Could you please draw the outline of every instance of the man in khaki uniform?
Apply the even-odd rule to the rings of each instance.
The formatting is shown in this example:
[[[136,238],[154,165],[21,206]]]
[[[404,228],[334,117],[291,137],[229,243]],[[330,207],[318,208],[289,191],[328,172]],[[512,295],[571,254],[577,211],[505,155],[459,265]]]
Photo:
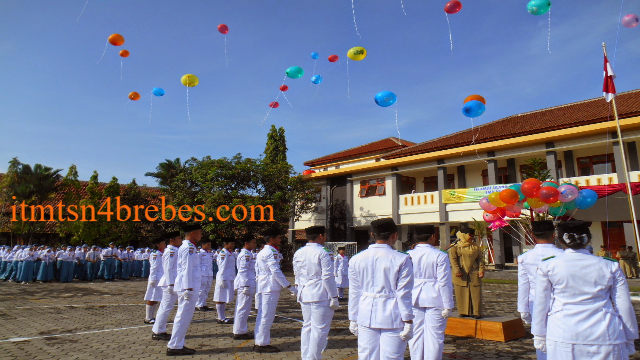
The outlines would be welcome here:
[[[640,272],[637,253],[634,251],[632,246],[628,246],[627,249],[630,254],[630,259],[633,277],[638,278],[640,274]]]
[[[610,250],[609,252],[603,244],[602,246],[601,244],[600,249],[596,254],[596,256],[603,257],[611,258],[611,255]]]
[[[466,229],[455,234],[459,240],[454,247],[449,250],[449,256],[454,277],[452,278],[453,282],[458,311],[461,317],[471,316],[477,319],[481,318],[481,306],[482,302],[481,291],[481,278],[484,277],[485,266],[481,248],[474,240],[474,229]]]
[[[621,245],[619,250],[617,254],[619,260],[619,264],[626,278],[634,277],[633,270],[632,257],[633,259],[633,253],[626,250],[626,245]]]

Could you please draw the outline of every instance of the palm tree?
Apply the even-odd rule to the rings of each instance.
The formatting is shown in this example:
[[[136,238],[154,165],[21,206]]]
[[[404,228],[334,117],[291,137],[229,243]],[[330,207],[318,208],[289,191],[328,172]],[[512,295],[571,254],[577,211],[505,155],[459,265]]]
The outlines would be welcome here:
[[[156,168],[156,172],[149,172],[145,173],[145,176],[153,177],[157,179],[160,186],[169,187],[172,181],[184,168],[184,167],[179,157],[174,160],[166,159],[165,158],[165,162],[161,162]]]

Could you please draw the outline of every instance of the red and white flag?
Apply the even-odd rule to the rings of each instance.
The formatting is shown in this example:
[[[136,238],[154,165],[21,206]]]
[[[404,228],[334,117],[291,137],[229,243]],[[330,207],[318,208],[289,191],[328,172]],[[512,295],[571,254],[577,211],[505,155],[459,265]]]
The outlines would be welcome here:
[[[603,93],[604,99],[608,102],[612,100],[616,93],[615,85],[614,83],[615,75],[611,66],[605,54],[604,59],[604,74]]]

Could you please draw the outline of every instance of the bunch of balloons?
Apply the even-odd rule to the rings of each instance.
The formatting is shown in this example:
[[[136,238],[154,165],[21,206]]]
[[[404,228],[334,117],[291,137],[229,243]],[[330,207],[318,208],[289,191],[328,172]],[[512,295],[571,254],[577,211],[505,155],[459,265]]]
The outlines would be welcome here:
[[[542,214],[547,213],[553,217],[563,216],[568,210],[577,209],[588,209],[596,203],[598,196],[595,191],[588,189],[580,190],[578,186],[568,183],[561,185],[554,181],[542,181],[532,178],[524,180],[521,184],[514,184],[499,192],[493,192],[479,201],[480,207],[484,210],[483,218],[486,222],[491,223],[506,218],[519,218],[523,209],[532,209],[537,213]]]

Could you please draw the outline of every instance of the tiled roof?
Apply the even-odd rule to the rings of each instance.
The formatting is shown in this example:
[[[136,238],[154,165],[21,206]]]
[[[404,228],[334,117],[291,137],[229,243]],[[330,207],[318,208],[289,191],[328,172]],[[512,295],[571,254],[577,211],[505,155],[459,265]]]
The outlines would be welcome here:
[[[349,159],[352,159],[365,156],[384,153],[408,147],[415,145],[415,143],[394,137],[390,137],[384,139],[335,153],[311,160],[305,162],[304,166],[316,166]]]
[[[478,126],[473,129],[468,129],[402,149],[396,150],[384,155],[383,159],[391,159],[465,146],[472,144],[472,137],[476,136],[475,143],[482,143],[562,129],[603,122],[614,119],[613,110],[610,103],[606,102],[603,97],[597,98],[511,116]],[[640,115],[640,89],[627,92],[619,93],[616,99],[619,118],[628,118]]]

